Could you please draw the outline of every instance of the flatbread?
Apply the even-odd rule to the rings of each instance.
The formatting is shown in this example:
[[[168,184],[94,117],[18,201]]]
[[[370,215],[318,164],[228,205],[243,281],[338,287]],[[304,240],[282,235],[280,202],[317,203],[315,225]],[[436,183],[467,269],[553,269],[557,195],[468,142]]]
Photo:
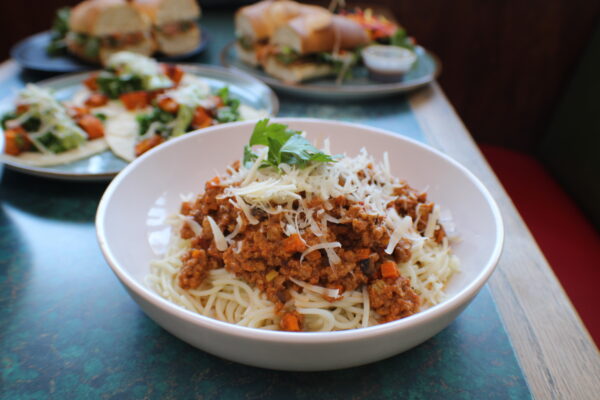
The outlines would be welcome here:
[[[105,137],[109,146],[115,155],[125,160],[130,162],[135,159],[135,150],[136,138],[138,131],[138,124],[136,118],[137,113],[128,111],[123,107],[118,104],[111,104],[109,110],[106,109],[109,107],[102,107],[107,116],[105,124]]]
[[[107,117],[104,123],[104,135],[109,147],[115,155],[129,162],[135,159],[135,150],[136,138],[138,131],[138,124],[136,118],[137,114],[149,112],[152,109],[149,107],[144,110],[128,111],[119,100],[111,100],[104,106],[92,108],[91,111],[94,114],[103,114]],[[75,94],[70,102],[74,105],[81,106],[85,106],[85,101],[93,92],[84,87]]]
[[[66,164],[86,158],[108,149],[108,142],[103,138],[99,138],[94,140],[88,141],[77,148],[63,152],[55,154],[54,153],[48,154],[37,152],[23,152],[17,156],[13,156],[5,154],[1,155],[3,160],[39,167],[45,167]]]

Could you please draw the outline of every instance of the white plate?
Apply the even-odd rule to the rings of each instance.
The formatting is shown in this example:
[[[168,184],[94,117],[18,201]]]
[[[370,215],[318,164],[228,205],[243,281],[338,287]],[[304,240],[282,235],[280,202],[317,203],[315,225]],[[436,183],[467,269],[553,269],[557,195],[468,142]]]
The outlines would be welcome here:
[[[229,42],[221,52],[221,64],[247,73],[261,80],[273,88],[282,92],[309,98],[336,100],[351,100],[377,98],[407,92],[423,86],[431,82],[438,77],[441,71],[441,64],[438,58],[432,53],[420,46],[416,46],[417,61],[406,75],[399,82],[387,83],[381,83],[369,79],[366,68],[362,65],[352,68],[352,77],[344,80],[342,84],[336,84],[335,77],[323,78],[296,84],[284,82],[267,74],[261,69],[247,65],[237,57],[235,49],[235,42]]]
[[[199,193],[207,180],[224,171],[227,165],[242,156],[243,145],[248,142],[254,123],[244,122],[214,127],[178,138],[148,152],[125,168],[109,185],[99,205],[96,218],[97,235],[103,253],[111,268],[132,297],[151,318],[171,333],[194,346],[216,355],[239,362],[260,367],[290,370],[324,370],[355,366],[383,359],[409,349],[432,337],[454,320],[480,290],[495,268],[503,244],[503,226],[498,208],[490,194],[474,175],[456,162],[432,148],[393,133],[360,125],[313,119],[283,118],[276,121],[288,124],[294,129],[307,131],[310,140],[320,143],[328,136],[331,142],[332,153],[354,155],[366,144],[370,153],[380,161],[385,150],[389,153],[392,173],[417,189],[428,191],[428,198],[451,212],[461,242],[454,248],[463,269],[451,281],[447,289],[448,299],[429,309],[398,321],[362,329],[322,333],[277,332],[241,327],[195,314],[167,301],[147,287],[145,281],[150,261],[156,257],[149,240],[163,234],[168,227],[163,218],[178,211],[181,202],[180,194]]]
[[[201,77],[208,83],[212,90],[217,90],[224,86],[229,86],[231,94],[245,104],[257,109],[265,109],[269,115],[276,115],[279,109],[279,103],[277,97],[270,88],[260,81],[247,74],[233,71],[217,66],[207,66],[178,64],[188,73]],[[104,181],[112,179],[116,174],[128,164],[108,150],[103,152],[75,162],[51,167],[36,167],[6,159],[0,159],[8,168],[33,175],[63,180],[96,181]],[[35,84],[54,90],[57,98],[62,101],[72,98],[74,94],[82,88],[82,82],[91,72],[65,75],[38,82]],[[10,97],[0,102],[0,115],[10,111],[14,110],[14,98]],[[4,136],[0,127],[0,136]]]

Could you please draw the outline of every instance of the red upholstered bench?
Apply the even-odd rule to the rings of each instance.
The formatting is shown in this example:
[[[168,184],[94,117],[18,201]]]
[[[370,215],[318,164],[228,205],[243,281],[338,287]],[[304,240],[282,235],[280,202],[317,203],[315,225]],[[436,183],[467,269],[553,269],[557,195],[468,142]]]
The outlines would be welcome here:
[[[582,212],[577,205],[545,169],[542,163],[532,156],[516,151],[496,146],[480,145],[482,151],[508,193],[537,242],[587,328],[598,346],[600,345],[600,234]]]

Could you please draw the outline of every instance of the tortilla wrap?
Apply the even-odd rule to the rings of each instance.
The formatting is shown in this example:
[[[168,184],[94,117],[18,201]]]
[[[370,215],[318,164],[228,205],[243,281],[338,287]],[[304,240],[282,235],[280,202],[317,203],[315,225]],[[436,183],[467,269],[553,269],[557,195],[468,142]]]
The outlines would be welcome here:
[[[91,109],[92,114],[103,114],[107,117],[104,123],[104,135],[108,145],[114,154],[126,161],[130,162],[135,159],[135,147],[138,130],[138,124],[135,116],[141,113],[149,112],[150,106],[144,110],[128,111],[119,100],[110,100],[105,106],[97,107]],[[75,94],[70,103],[77,106],[85,106],[85,101],[93,92],[84,87]]]
[[[92,155],[108,149],[108,142],[103,138],[88,141],[74,149],[59,153],[26,152],[21,153],[17,156],[13,156],[5,154],[2,155],[2,159],[16,163],[26,164],[31,166],[44,167],[66,164],[86,158]]]

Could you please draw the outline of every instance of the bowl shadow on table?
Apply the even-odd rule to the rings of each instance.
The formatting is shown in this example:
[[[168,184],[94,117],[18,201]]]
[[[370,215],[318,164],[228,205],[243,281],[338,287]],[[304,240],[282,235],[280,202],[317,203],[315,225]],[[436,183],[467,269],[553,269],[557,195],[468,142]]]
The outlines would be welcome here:
[[[1,177],[0,200],[22,211],[44,218],[72,222],[93,223],[97,207],[101,197],[108,184],[107,182],[88,182],[62,181],[32,176],[11,170],[5,167]]]

